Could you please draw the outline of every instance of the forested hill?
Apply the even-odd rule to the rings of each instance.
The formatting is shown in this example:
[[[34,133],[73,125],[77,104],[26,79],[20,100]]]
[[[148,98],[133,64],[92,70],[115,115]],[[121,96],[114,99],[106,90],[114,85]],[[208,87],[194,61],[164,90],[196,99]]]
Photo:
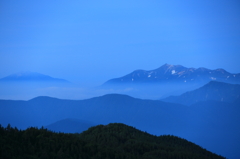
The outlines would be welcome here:
[[[100,159],[104,158],[118,159],[116,158],[132,159],[136,158],[139,159],[144,158],[148,159],[161,158],[165,159],[169,158],[173,159],[178,158],[211,159],[220,159],[224,158],[208,151],[184,139],[169,135],[161,136],[154,136],[136,129],[127,125],[114,123],[115,124],[101,125],[95,126],[80,134],[74,134],[54,133],[45,129],[29,128],[23,131],[21,131],[16,128],[11,128],[9,124],[8,127],[4,128],[0,126],[0,143],[1,147],[0,152],[0,158],[19,158],[17,159],[25,158],[42,158],[46,159],[51,158],[77,159],[81,158],[85,159],[96,158]]]

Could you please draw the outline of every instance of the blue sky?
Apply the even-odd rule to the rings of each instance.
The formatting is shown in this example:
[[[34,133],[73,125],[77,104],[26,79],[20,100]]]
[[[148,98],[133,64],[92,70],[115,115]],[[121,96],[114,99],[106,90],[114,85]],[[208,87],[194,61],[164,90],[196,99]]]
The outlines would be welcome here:
[[[115,77],[119,77],[137,69],[144,69],[149,70],[157,68],[166,63],[173,64],[180,64],[187,67],[204,67],[212,69],[223,68],[232,73],[240,73],[240,4],[239,0],[185,0],[181,1],[177,0],[114,0],[116,1],[106,0],[98,1],[94,0],[82,1],[84,0],[54,1],[44,0],[40,1],[20,0],[0,0],[0,78],[4,77],[10,74],[25,71],[30,71],[37,72],[59,78],[63,78],[79,84],[96,86],[101,84],[107,80]]]

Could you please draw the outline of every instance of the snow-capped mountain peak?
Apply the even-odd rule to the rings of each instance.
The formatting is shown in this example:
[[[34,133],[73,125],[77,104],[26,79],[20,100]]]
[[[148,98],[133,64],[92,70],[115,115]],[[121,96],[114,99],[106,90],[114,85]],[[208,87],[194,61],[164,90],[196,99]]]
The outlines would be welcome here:
[[[207,83],[210,81],[217,81],[233,83],[240,83],[240,74],[232,74],[222,69],[211,70],[203,67],[197,68],[187,68],[181,65],[175,65],[165,64],[160,67],[156,69],[148,71],[144,70],[136,70],[129,74],[119,78],[112,79],[106,82],[104,85],[109,84],[127,84],[132,83],[130,84],[152,83],[162,84],[167,83]]]

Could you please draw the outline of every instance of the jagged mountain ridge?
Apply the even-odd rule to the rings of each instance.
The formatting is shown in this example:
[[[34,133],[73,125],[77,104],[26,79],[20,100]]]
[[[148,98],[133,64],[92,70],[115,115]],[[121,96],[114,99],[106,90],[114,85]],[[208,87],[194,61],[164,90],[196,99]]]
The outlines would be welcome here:
[[[200,67],[202,68],[187,68],[183,66],[179,65],[172,65],[166,64],[156,69],[148,71],[144,70],[138,70],[134,71],[131,73],[122,77],[118,78],[111,79],[104,83],[104,85],[115,84],[129,84],[150,83],[201,83],[206,83],[210,81],[217,81],[233,83],[240,83],[240,73],[236,74],[232,74],[222,69],[211,70],[206,68]]]
[[[182,104],[185,105],[191,105],[197,102],[204,101],[210,101],[208,100],[227,102],[233,102],[240,98],[240,85],[238,84],[231,84],[220,82],[214,81],[212,81],[207,84],[195,90],[184,93],[182,95],[178,96],[171,96],[161,100],[167,102]]]

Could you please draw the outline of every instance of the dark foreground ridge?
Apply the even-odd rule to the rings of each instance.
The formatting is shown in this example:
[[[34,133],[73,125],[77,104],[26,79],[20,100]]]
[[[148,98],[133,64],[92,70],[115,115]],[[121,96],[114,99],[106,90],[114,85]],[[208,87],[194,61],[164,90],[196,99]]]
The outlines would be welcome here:
[[[212,153],[204,149],[199,146],[188,141],[174,136],[166,135],[157,137],[123,124],[113,123],[115,124],[100,125],[92,127],[80,134],[74,134],[54,133],[43,128],[39,129],[31,127],[23,131],[13,128],[9,125],[4,129],[0,124],[0,143],[1,147],[0,152],[0,158],[19,158],[17,159],[25,158],[42,158],[46,159],[50,158],[52,159],[56,158],[87,159],[93,158],[128,159],[132,159],[136,158],[139,159],[144,158],[148,159],[161,158],[166,159],[170,158],[173,159],[177,158],[206,159],[220,159],[225,158]]]

